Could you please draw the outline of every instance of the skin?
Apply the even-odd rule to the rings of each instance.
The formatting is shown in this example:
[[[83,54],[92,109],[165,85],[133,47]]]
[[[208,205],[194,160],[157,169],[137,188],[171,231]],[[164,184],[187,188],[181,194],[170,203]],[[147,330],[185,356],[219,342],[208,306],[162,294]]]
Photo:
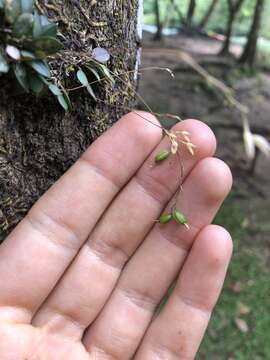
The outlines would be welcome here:
[[[190,230],[174,222],[164,225],[157,224],[154,220],[169,209],[178,186],[179,168],[177,157],[172,157],[161,164],[155,165],[154,157],[160,149],[169,148],[168,139],[162,139],[162,130],[132,113],[125,116],[93,144],[67,173],[38,201],[23,220],[0,247],[0,348],[1,360],[118,360],[125,359],[146,360],[194,359],[207,326],[214,306],[221,290],[232,250],[232,242],[229,234],[223,228],[210,224],[231,187],[232,181],[230,170],[223,162],[213,157],[216,146],[215,136],[207,126],[196,120],[186,120],[177,125],[174,130],[186,130],[197,147],[195,157],[191,156],[185,148],[181,148],[181,157],[185,171],[184,190],[177,199],[177,208],[184,213],[189,221]],[[175,279],[176,284],[165,306],[156,314],[155,309]],[[158,123],[151,115],[143,113],[150,121]]]

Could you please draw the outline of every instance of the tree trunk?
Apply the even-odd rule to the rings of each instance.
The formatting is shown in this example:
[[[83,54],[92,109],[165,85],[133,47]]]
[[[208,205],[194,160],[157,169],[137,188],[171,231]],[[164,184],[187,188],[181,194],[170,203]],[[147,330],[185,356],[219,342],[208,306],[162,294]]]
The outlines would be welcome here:
[[[163,24],[162,24],[160,12],[159,0],[154,0],[154,10],[156,21],[156,26],[157,30],[154,37],[154,40],[158,41],[162,39]]]
[[[202,19],[199,25],[199,26],[201,29],[205,28],[209,21],[214,11],[219,0],[212,0],[212,1],[206,12],[206,13]]]
[[[226,35],[226,39],[222,48],[220,55],[226,55],[229,53],[229,49],[230,45],[232,32],[233,28],[233,24],[236,16],[242,5],[244,0],[227,0],[229,12],[228,20],[227,24]]]
[[[48,94],[42,98],[36,98],[30,95],[14,95],[12,84],[5,75],[0,78],[0,232],[0,242],[24,216],[32,205],[76,160],[87,147],[102,133],[134,105],[134,90],[136,86],[137,75],[135,71],[138,65],[139,43],[137,19],[139,1],[142,6],[142,0],[101,0],[97,1],[83,0],[37,0],[36,7],[50,18],[58,21],[67,49],[80,53],[90,51],[92,47],[100,46],[107,49],[111,55],[109,66],[110,70],[121,75],[123,81],[116,80],[115,86],[104,83],[97,91],[99,101],[95,102],[84,90],[73,91],[70,95],[73,106],[73,111],[65,113],[53,97]]]
[[[192,27],[192,23],[194,14],[195,13],[196,5],[196,0],[190,0],[188,9],[187,14],[186,21],[186,25],[188,28]]]
[[[176,14],[178,17],[180,25],[179,28],[181,28],[181,25],[186,23],[184,22],[186,21],[185,17],[181,11],[179,5],[178,7],[178,3],[173,2],[174,4],[174,10]],[[180,5],[181,7],[181,2]]]
[[[175,5],[174,0],[169,0],[168,4],[167,5],[166,13],[163,25],[165,28],[170,27],[171,20],[174,14],[175,9]]]
[[[257,0],[256,6],[255,8],[253,20],[248,37],[248,40],[239,61],[241,63],[247,64],[251,67],[253,67],[255,63],[256,58],[257,46],[258,38],[260,29],[262,14],[265,2],[264,0]]]
[[[226,33],[225,38],[226,36],[222,49],[220,53],[220,55],[227,55],[229,52],[230,43],[231,39],[232,32],[234,19],[235,18],[234,13],[231,13],[231,11],[228,17]]]

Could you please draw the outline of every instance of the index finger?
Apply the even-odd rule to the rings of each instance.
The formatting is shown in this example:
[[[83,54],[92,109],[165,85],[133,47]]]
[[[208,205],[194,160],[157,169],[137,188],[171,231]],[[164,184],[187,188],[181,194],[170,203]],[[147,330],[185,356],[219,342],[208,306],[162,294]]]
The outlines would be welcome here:
[[[115,196],[133,175],[160,140],[161,136],[161,129],[144,120],[135,113],[130,113],[124,117],[94,143],[70,169],[34,206],[25,218],[10,235],[0,248],[0,272],[6,276],[0,278],[0,318],[4,313],[14,319],[14,307],[20,309],[16,315],[16,321],[30,321],[33,314],[49,294],[72,260],[107,207]],[[156,120],[148,114],[142,115],[157,125]]]

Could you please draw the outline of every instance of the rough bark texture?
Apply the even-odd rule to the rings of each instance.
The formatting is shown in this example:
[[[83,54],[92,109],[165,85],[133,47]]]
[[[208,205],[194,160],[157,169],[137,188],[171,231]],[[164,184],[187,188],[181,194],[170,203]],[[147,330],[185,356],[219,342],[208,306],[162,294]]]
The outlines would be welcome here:
[[[12,87],[13,82],[3,75],[0,79],[0,242],[22,218],[33,204],[76,160],[85,149],[103,132],[133,105],[134,94],[127,84],[134,88],[136,83],[133,70],[136,68],[138,43],[136,24],[138,1],[134,0],[127,1],[121,0],[83,0],[79,1],[69,0],[41,0],[36,2],[39,10],[58,20],[66,49],[76,52],[89,52],[93,46],[101,46],[107,49],[112,56],[109,67],[112,71],[120,74],[124,82],[117,81],[114,88],[108,84],[99,86],[96,90],[101,101],[96,104],[84,90],[75,91],[70,94],[74,108],[72,112],[64,113],[59,105],[51,95],[38,99],[28,95],[16,95]],[[58,70],[65,68],[60,60]]]
[[[257,0],[252,24],[249,32],[247,44],[246,45],[240,59],[240,63],[245,63],[252,67],[255,65],[256,54],[258,38],[261,24],[261,20],[265,1],[263,0]]]

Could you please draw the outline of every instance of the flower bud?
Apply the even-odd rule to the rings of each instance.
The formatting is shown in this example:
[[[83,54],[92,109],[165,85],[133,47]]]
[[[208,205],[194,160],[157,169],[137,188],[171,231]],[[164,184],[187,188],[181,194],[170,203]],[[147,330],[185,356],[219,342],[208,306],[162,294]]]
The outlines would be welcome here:
[[[174,208],[172,212],[172,216],[175,221],[179,224],[185,225],[187,224],[187,220],[185,216]]]
[[[164,214],[160,216],[159,221],[160,224],[165,224],[169,223],[172,219],[172,214]]]
[[[164,150],[160,150],[158,154],[156,155],[155,160],[156,162],[160,162],[168,158],[170,154],[170,151],[166,150],[162,149]]]

